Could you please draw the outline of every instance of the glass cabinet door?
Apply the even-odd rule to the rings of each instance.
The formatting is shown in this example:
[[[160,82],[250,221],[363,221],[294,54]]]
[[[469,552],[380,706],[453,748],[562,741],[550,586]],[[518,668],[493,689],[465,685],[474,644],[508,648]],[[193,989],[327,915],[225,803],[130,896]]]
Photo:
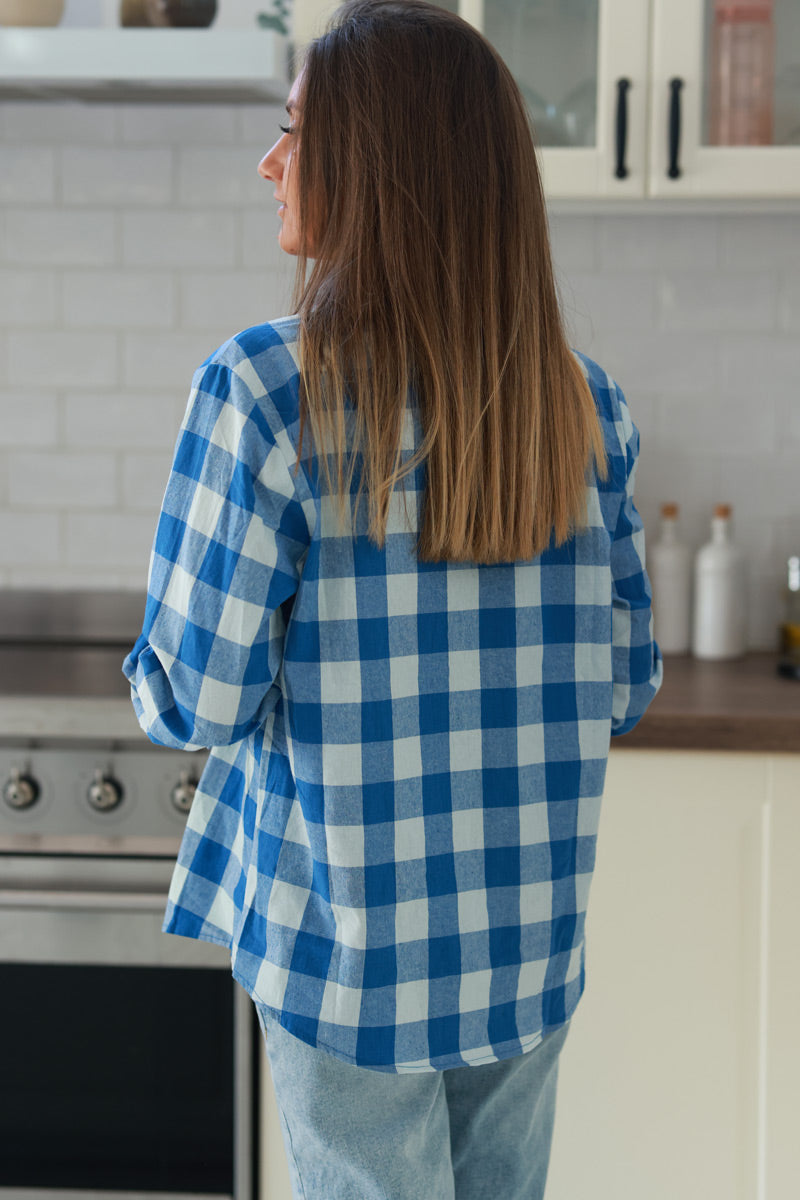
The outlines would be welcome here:
[[[650,193],[659,196],[779,197],[800,196],[800,2],[796,0],[655,0],[654,8]]]
[[[645,146],[646,75],[648,12],[641,0],[459,0],[440,0],[442,6],[455,9],[484,33],[506,61],[520,87],[531,114],[540,155],[545,192],[548,199],[596,196],[627,198],[644,195],[646,173]]]
[[[578,198],[592,196],[629,198],[644,195],[646,176],[647,57],[649,5],[642,0],[434,0],[439,6],[457,13],[483,32],[501,54],[519,84],[531,113],[540,155],[545,192],[548,198]],[[336,0],[294,0],[294,35],[299,43],[320,32],[327,18],[336,7]]]
[[[599,10],[598,0],[489,0],[484,5],[483,32],[505,60],[520,87],[532,117],[539,147],[597,147],[597,89]]]
[[[729,0],[705,0],[703,58],[704,81],[701,138],[703,145],[747,145],[800,146],[800,3],[796,0],[751,0],[747,3]]]

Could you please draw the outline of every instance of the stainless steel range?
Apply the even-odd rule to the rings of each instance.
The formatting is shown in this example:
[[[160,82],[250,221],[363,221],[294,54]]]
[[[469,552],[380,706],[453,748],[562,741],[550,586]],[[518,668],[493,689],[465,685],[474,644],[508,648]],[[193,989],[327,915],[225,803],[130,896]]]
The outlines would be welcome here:
[[[0,1198],[26,1200],[62,1197],[68,1191],[86,1198],[211,1196],[250,1200],[256,1195],[254,1138],[259,1036],[251,1002],[231,977],[226,949],[160,933],[172,865],[205,756],[151,746],[136,722],[121,664],[142,626],[143,597],[127,593],[58,593],[0,592],[0,1064]]]

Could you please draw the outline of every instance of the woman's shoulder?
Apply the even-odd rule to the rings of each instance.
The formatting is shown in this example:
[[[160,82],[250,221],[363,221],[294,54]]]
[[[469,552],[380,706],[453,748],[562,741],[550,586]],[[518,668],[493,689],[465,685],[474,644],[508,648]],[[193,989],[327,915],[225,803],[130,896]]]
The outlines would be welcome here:
[[[299,374],[298,359],[298,340],[299,318],[294,315],[261,323],[247,328],[227,339],[210,355],[203,365],[225,367],[242,377],[248,375],[254,384],[257,378],[266,389],[277,380],[283,381],[284,377]],[[251,364],[249,372],[244,364]]]
[[[232,336],[215,349],[196,371],[194,389],[213,395],[235,408],[249,408],[253,402],[276,409],[284,426],[297,418],[299,382],[298,334],[299,318],[292,316],[273,320],[249,327]]]

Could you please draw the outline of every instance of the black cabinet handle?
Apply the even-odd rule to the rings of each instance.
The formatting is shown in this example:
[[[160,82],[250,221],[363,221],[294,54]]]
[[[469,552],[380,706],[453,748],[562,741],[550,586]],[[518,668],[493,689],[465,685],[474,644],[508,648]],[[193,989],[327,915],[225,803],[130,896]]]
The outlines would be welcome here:
[[[678,163],[680,144],[681,120],[681,103],[680,94],[684,84],[683,80],[677,77],[670,80],[669,135],[669,165],[667,174],[670,179],[678,179],[682,173]]]
[[[632,82],[626,78],[620,78],[617,83],[616,137],[616,161],[615,178],[623,179],[628,177],[629,171],[625,164],[627,129],[627,94]]]

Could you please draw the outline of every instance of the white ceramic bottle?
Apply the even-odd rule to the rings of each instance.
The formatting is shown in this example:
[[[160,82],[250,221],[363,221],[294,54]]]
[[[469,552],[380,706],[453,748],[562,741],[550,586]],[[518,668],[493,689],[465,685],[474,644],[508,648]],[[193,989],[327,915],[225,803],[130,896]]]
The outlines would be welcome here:
[[[716,505],[711,523],[711,540],[698,551],[695,561],[695,591],[693,621],[692,652],[699,659],[727,659],[740,657],[746,650],[746,579],[743,553],[733,544],[731,526],[731,509],[729,505]]]
[[[690,648],[691,618],[691,554],[689,548],[679,540],[677,527],[679,511],[678,504],[670,503],[661,506],[661,539],[648,549],[647,566],[653,592],[654,636],[662,652],[666,654],[687,654]]]

